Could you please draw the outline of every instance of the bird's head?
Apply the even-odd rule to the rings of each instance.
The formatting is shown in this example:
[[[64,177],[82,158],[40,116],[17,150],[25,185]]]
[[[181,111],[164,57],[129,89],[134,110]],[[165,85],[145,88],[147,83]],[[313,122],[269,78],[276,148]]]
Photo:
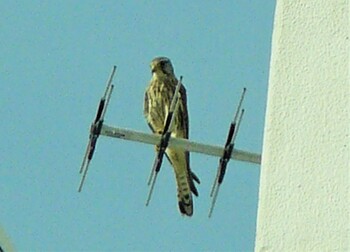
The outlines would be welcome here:
[[[153,74],[155,74],[159,76],[166,75],[174,75],[174,70],[171,62],[169,58],[163,57],[158,57],[154,59],[153,59],[150,65],[152,73]]]

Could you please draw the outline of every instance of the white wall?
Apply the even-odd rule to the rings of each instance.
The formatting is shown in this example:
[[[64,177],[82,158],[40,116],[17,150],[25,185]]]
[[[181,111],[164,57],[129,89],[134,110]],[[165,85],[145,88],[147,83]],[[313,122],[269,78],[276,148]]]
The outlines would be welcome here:
[[[276,8],[272,48],[268,97],[261,172],[256,242],[255,249],[261,251],[350,251],[350,118],[349,15],[349,1],[343,0],[278,0]]]

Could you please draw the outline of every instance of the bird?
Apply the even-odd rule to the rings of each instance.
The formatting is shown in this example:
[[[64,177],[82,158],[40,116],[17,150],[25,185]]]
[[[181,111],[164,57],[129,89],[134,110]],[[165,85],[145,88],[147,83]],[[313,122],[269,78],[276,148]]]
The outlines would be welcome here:
[[[173,66],[169,58],[165,57],[156,57],[151,61],[150,65],[152,76],[145,93],[144,102],[144,115],[149,126],[154,133],[158,134],[162,134],[166,118],[169,111],[173,95],[178,81],[175,75]],[[177,187],[177,192],[178,206],[181,214],[189,217],[193,215],[193,200],[192,193],[198,197],[198,192],[194,182],[200,183],[198,177],[190,170],[190,153],[182,149],[170,147],[166,149],[166,156],[174,170]],[[179,104],[177,110],[174,114],[174,122],[171,131],[171,136],[173,137],[189,139],[189,120],[188,116],[186,90],[182,84],[179,93]]]

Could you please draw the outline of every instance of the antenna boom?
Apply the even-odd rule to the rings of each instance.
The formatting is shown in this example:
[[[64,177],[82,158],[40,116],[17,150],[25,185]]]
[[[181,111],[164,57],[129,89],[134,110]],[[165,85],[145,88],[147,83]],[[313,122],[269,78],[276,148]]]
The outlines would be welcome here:
[[[159,144],[161,139],[161,135],[157,134],[150,134],[137,131],[119,128],[113,127],[103,124],[101,130],[101,135],[131,141],[140,142],[148,144],[155,145]],[[220,157],[224,154],[224,148],[219,146],[204,144],[180,138],[176,138],[170,137],[169,143],[168,147],[172,147],[181,148],[191,152],[201,153],[203,154]],[[230,158],[238,161],[247,162],[255,164],[261,164],[261,155],[259,154],[249,152],[236,149],[234,149]]]

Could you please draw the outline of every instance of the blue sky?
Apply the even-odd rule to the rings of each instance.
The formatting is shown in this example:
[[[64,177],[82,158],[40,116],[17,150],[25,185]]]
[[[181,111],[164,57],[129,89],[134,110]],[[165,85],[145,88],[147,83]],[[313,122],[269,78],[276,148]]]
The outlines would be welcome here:
[[[263,134],[273,18],[275,1],[234,1],[1,1],[0,86],[0,111],[2,116],[0,174],[0,224],[11,238],[16,249],[38,251],[129,250],[148,251],[200,251],[207,250],[252,251],[254,247],[259,181],[259,166],[231,160],[212,218],[207,217],[210,204],[209,192],[216,173],[218,158],[195,154],[191,155],[191,167],[202,180],[198,188],[200,196],[195,199],[194,217],[190,218],[182,217],[177,209],[176,188],[173,173],[167,161],[163,164],[150,205],[144,207],[148,189],[146,183],[154,157],[154,146],[101,137],[82,193],[76,192],[80,178],[78,172],[85,149],[89,128],[113,64],[118,66],[114,83],[115,88],[105,120],[107,124],[149,132],[143,116],[143,94],[150,78],[149,62],[156,56],[166,56],[171,59],[177,75],[183,75],[187,91],[190,120],[190,139],[204,143],[223,145],[243,86],[248,89],[244,106],[246,111],[236,143],[237,148],[261,154]]]

